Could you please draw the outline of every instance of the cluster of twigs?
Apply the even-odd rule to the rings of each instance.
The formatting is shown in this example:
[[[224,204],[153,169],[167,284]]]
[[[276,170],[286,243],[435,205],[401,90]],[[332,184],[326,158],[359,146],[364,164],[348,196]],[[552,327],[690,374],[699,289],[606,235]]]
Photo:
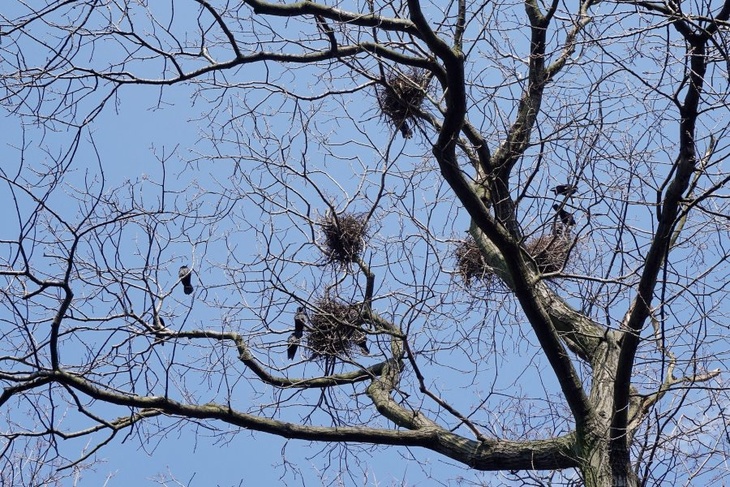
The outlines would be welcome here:
[[[344,213],[337,216],[330,214],[326,215],[319,223],[322,229],[324,236],[325,257],[328,263],[347,264],[355,261],[361,254],[364,248],[367,235],[367,224],[365,215],[359,215],[348,213]]]
[[[321,358],[326,360],[341,356],[350,356],[354,350],[358,350],[364,354],[368,354],[367,337],[361,328],[362,323],[360,306],[346,303],[329,297],[324,297],[315,303],[316,312],[311,315],[309,328],[306,337],[307,347],[311,352],[311,359]]]
[[[491,268],[486,262],[476,242],[473,238],[469,237],[458,244],[454,253],[457,261],[458,271],[464,282],[467,287],[471,286],[473,280],[477,280],[483,283],[489,282],[494,278],[494,274]]]
[[[524,247],[536,262],[538,269],[541,273],[548,273],[557,272],[563,268],[567,262],[571,245],[571,241],[568,235],[561,234],[547,233],[536,237],[526,241]]]
[[[395,73],[386,80],[386,85],[377,90],[377,96],[380,108],[385,118],[390,120],[401,132],[404,138],[411,138],[413,133],[409,120],[414,120],[426,96],[426,91],[431,77],[425,70],[413,69],[404,73]]]
[[[556,234],[551,232],[527,240],[524,245],[525,250],[533,257],[540,273],[551,273],[560,271],[567,263],[570,253],[572,242],[569,234]],[[471,287],[473,281],[477,281],[490,287],[499,281],[492,268],[488,265],[475,240],[470,237],[458,244],[454,252],[457,263],[458,273],[467,287]]]

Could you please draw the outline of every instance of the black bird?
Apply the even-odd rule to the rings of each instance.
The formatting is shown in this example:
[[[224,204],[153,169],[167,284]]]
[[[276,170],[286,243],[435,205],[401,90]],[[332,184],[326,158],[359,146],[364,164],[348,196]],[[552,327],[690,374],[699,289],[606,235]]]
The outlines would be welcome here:
[[[302,337],[306,322],[308,318],[304,307],[298,307],[294,318],[294,322],[295,326],[294,335],[298,338]]]
[[[296,334],[292,334],[288,339],[288,343],[287,354],[289,360],[294,359],[297,350],[300,343],[301,338],[296,336]]]
[[[408,139],[412,138],[413,134],[413,133],[408,124],[404,119],[401,123],[400,128],[403,138]]]
[[[557,196],[566,196],[572,198],[573,194],[577,193],[577,188],[575,185],[567,184],[562,184],[564,185],[559,185],[551,189]]]
[[[164,319],[160,316],[156,315],[153,319],[152,327],[156,337],[155,344],[160,343],[164,346],[164,337],[167,331],[166,326]]]
[[[162,317],[158,315],[157,318],[157,323],[154,323],[154,327],[163,329],[166,328],[166,325],[163,318]]]
[[[184,288],[184,293],[187,295],[191,294],[195,291],[191,283],[191,272],[189,268],[185,265],[180,267],[178,275]]]
[[[576,223],[573,217],[573,214],[563,209],[558,205],[554,203],[553,207],[556,211],[559,218],[564,225],[568,226],[572,226],[576,224]]]
[[[301,341],[306,323],[307,319],[307,315],[304,307],[299,306],[294,317],[294,324],[295,326],[294,333],[289,337],[288,342],[287,354],[289,359],[291,360],[295,357],[297,349]]]

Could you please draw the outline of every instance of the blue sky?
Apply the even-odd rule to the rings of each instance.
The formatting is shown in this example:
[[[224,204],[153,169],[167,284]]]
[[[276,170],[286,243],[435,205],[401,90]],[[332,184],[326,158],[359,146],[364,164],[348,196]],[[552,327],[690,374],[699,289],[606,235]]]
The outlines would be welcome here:
[[[125,318],[105,319],[122,310],[149,320],[156,305],[172,330],[235,330],[248,336],[255,353],[277,374],[294,377],[320,374],[317,363],[285,360],[285,346],[297,301],[317,301],[335,281],[340,295],[355,300],[362,295],[362,277],[322,265],[316,224],[331,205],[339,211],[368,212],[382,190],[365,257],[376,274],[376,309],[408,330],[429,386],[461,410],[473,412],[488,435],[507,438],[540,437],[571,427],[554,379],[520,313],[501,287],[466,289],[454,274],[453,249],[470,224],[441,178],[424,135],[405,141],[379,118],[372,87],[330,99],[317,98],[327,89],[363,87],[364,77],[346,78],[349,68],[314,69],[267,64],[236,69],[215,80],[232,84],[226,91],[206,84],[166,86],[123,86],[107,101],[102,112],[80,132],[80,141],[63,184],[53,190],[48,200],[60,218],[87,228],[115,212],[144,207],[153,215],[108,226],[110,238],[87,239],[78,259],[101,263],[100,270],[81,266],[74,290],[82,306],[68,323],[82,327],[62,351],[62,363],[79,367],[110,343],[129,347],[129,356],[143,356],[144,334],[130,343],[123,339],[140,325]],[[519,209],[523,225],[532,236],[546,231],[552,220],[550,186],[580,177],[574,210],[582,233],[572,271],[594,277],[607,270],[601,257],[620,244],[612,240],[623,201],[632,201],[625,222],[631,230],[615,272],[629,283],[654,221],[652,196],[671,164],[672,135],[664,131],[675,119],[642,117],[650,105],[659,115],[672,104],[659,95],[615,94],[624,84],[642,85],[625,72],[609,77],[601,62],[584,66],[579,56],[573,70],[557,80],[555,91],[570,98],[546,98],[540,129],[547,143],[530,149],[515,173],[515,187],[531,182]],[[94,470],[84,471],[76,485],[318,485],[323,477],[328,485],[466,485],[501,482],[489,474],[478,474],[428,451],[389,447],[370,454],[371,447],[356,445],[346,457],[339,448],[235,430],[216,422],[186,423],[164,417],[128,435],[122,433],[96,455]],[[164,371],[172,363],[170,395],[184,400],[229,402],[242,410],[257,410],[284,420],[329,424],[332,419],[316,408],[318,391],[295,394],[255,385],[231,348],[184,339],[160,348],[129,374],[153,395],[165,389]],[[0,120],[0,155],[6,176],[24,164],[18,188],[20,216],[5,216],[0,251],[14,256],[13,241],[24,222],[34,221],[34,206],[23,190],[42,197],[44,176],[33,172],[61,159],[75,132],[61,122],[83,119],[108,88],[103,84],[81,101],[78,115],[61,109],[59,119],[40,126],[8,112]],[[491,38],[470,53],[472,120],[496,147],[524,81],[524,58],[501,59],[501,78],[493,80],[497,41]],[[628,286],[588,279],[555,283],[575,307],[588,306],[586,296],[609,302],[601,319],[617,322],[626,309]],[[341,414],[352,422],[392,427],[376,417],[362,387],[344,388],[331,395],[332,411],[344,403],[357,410]],[[32,269],[57,277],[64,270],[57,256],[64,248],[51,239],[36,246]],[[457,422],[415,392],[414,376],[404,376],[405,401],[455,427]],[[119,45],[81,46],[79,60],[98,66],[114,61]],[[179,265],[191,265],[197,290],[190,298],[175,287]],[[40,235],[69,236],[56,216],[41,210]],[[583,90],[561,89],[577,80],[593,81],[607,75],[586,104]],[[34,333],[42,341],[55,300],[49,297]],[[152,78],[160,64],[150,60],[124,66]],[[103,363],[98,374],[120,387],[127,378],[111,372],[115,363]],[[70,430],[87,424],[86,419],[60,407]],[[176,33],[196,25],[197,17],[177,14]],[[674,346],[692,348],[679,326],[669,333]],[[680,295],[674,304],[680,322],[692,299]],[[62,452],[72,455],[83,449],[85,439],[66,442]],[[110,419],[126,414],[123,408],[94,405]],[[25,53],[30,63],[46,54],[32,41]],[[506,35],[516,53],[524,51],[524,38]],[[636,378],[651,387],[658,379],[651,370]],[[208,46],[219,61],[230,55],[223,47]],[[591,103],[601,105],[606,126],[594,124],[597,109]],[[85,191],[104,201],[93,213]],[[524,11],[501,26],[519,28]],[[642,66],[647,77],[661,76],[648,61]],[[13,205],[9,191],[0,194],[1,205]],[[287,89],[313,98],[295,102]],[[679,254],[703,259],[693,246]],[[44,111],[58,98],[46,91]],[[272,31],[302,26],[271,23]],[[261,79],[272,81],[276,89],[262,90]],[[376,355],[356,358],[364,364],[375,363]],[[634,50],[630,39],[615,51]],[[371,58],[359,66],[376,71]],[[374,350],[388,346],[372,337]],[[675,269],[694,262],[678,258]],[[201,65],[200,59],[186,61],[188,67]],[[708,358],[709,368],[724,356]],[[32,96],[23,110],[34,108]]]
[[[480,474],[469,472],[434,453],[402,448],[384,448],[371,454],[369,446],[358,446],[346,458],[337,447],[329,454],[327,444],[312,444],[217,426],[229,432],[212,434],[204,425],[185,424],[180,428],[175,418],[162,418],[163,431],[147,439],[135,429],[129,436],[123,431],[97,454],[91,468],[83,470],[77,479],[66,479],[63,485],[95,486],[148,485],[224,486],[243,485],[318,485],[323,477],[331,485],[414,485],[428,482],[429,477],[444,479],[461,477],[477,479]],[[117,189],[131,182],[148,189],[137,196],[153,207],[160,196],[154,185],[162,179],[161,159],[165,158],[167,185],[171,194],[192,184],[204,185],[216,177],[216,166],[226,162],[203,160],[186,168],[186,161],[194,157],[198,141],[209,128],[198,119],[200,109],[192,103],[190,89],[183,87],[165,88],[159,105],[159,92],[156,88],[130,86],[120,89],[117,96],[83,133],[66,183],[67,188],[79,188],[86,182],[103,194],[124,197],[125,192]],[[211,313],[211,307],[198,300],[191,302],[174,290],[164,309],[186,321],[168,319],[168,324],[183,329],[204,326],[212,319],[217,322],[221,316]],[[27,126],[28,147],[23,157],[32,165],[53,159],[47,154],[55,154],[68,143],[68,137],[75,131],[62,129],[41,136],[42,130]],[[207,267],[214,255],[212,239],[210,244],[187,245],[180,241],[165,250],[172,262],[193,262],[196,269],[196,286],[202,286],[200,279],[214,279]],[[21,155],[15,148],[20,132],[19,120],[7,117],[3,119],[2,141],[6,171]],[[120,262],[134,266],[145,236],[139,228],[132,227],[125,234]],[[83,204],[67,197],[72,191],[54,192],[51,200],[60,215],[72,222],[78,222]],[[90,446],[82,439],[67,442],[63,449],[69,456],[84,451]],[[159,273],[159,286],[171,286],[176,280],[177,266]],[[57,275],[61,269],[54,260],[39,259],[38,264],[45,262],[51,275]],[[62,350],[62,362],[75,363],[74,347]],[[71,430],[85,423],[72,415],[62,424]],[[272,325],[288,334],[289,326],[286,315]],[[125,413],[123,408],[100,408],[111,412],[109,419]],[[349,469],[344,469],[340,481],[336,477],[340,461],[346,461]],[[334,466],[321,478],[322,459]],[[27,200],[21,207],[26,219],[33,206]],[[437,378],[445,385],[451,373],[447,372]],[[398,230],[385,227],[380,232],[397,234]],[[10,237],[18,230],[6,228],[6,235]],[[29,187],[30,191],[40,196],[41,189]],[[383,135],[388,135],[388,127],[379,126]],[[414,455],[424,464],[420,465],[410,459]],[[278,352],[282,358],[284,334]],[[321,204],[312,211],[324,213]],[[316,373],[317,369],[310,364],[307,371]],[[170,346],[160,351],[169,354]],[[101,190],[102,171],[105,186]],[[192,302],[192,314],[186,311]],[[395,145],[404,145],[399,138]],[[371,188],[368,197],[375,197]]]

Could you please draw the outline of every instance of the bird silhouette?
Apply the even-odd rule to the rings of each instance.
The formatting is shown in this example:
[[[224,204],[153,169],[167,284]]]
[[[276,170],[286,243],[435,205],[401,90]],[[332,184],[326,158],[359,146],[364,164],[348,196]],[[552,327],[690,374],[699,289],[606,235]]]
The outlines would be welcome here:
[[[302,337],[307,320],[307,315],[304,307],[300,306],[297,309],[294,319],[294,324],[295,326],[294,331],[288,340],[288,344],[287,353],[289,360],[292,360],[295,356]]]
[[[412,138],[413,134],[413,133],[406,120],[403,120],[401,123],[400,128],[403,138],[408,139]]]
[[[160,315],[156,315],[153,317],[152,330],[157,338],[154,343],[156,344],[159,343],[164,346],[166,332],[168,332],[164,319]]]
[[[554,203],[553,207],[556,211],[559,218],[564,225],[568,226],[572,226],[576,223],[574,219],[573,214],[563,209],[558,205]]]
[[[296,336],[293,332],[288,339],[287,355],[289,360],[294,359],[297,350],[301,340],[301,338]]]
[[[573,195],[577,192],[577,188],[575,185],[567,184],[562,184],[564,185],[559,185],[551,189],[557,196],[566,196],[571,198],[571,201]]]
[[[297,311],[294,317],[294,321],[295,327],[294,334],[297,338],[301,338],[308,318],[304,307],[297,307]]]
[[[162,329],[166,328],[166,325],[163,318],[162,317],[158,315],[157,318],[157,323],[153,323],[156,328],[162,328]]]
[[[189,268],[185,265],[180,267],[178,275],[180,280],[183,285],[184,293],[187,295],[191,294],[195,291],[191,283],[191,272]]]

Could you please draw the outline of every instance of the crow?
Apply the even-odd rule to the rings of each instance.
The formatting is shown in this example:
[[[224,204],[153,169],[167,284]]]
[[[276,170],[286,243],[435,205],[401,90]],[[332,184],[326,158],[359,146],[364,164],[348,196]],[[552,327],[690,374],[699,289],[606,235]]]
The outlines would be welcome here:
[[[299,306],[294,318],[295,329],[294,330],[294,334],[297,338],[301,338],[303,335],[303,333],[307,319],[307,315],[304,307]]]
[[[576,224],[576,223],[573,217],[573,214],[563,209],[558,205],[554,203],[553,207],[556,211],[559,218],[564,225],[568,226],[572,226]]]
[[[288,340],[287,354],[290,361],[295,357],[297,349],[301,341],[306,323],[307,319],[307,315],[304,307],[299,306],[294,317],[294,324],[295,326],[294,331]]]
[[[163,318],[162,317],[158,315],[157,318],[157,323],[155,323],[152,325],[156,328],[162,328],[162,329],[166,328],[166,325]]]
[[[552,189],[556,196],[566,196],[572,198],[573,194],[577,193],[577,188],[575,185],[567,184],[562,184],[564,185],[559,185],[553,188]]]
[[[164,320],[160,315],[155,315],[153,318],[152,328],[153,332],[157,338],[154,343],[156,344],[159,343],[164,346],[164,337],[167,333],[166,325]]]
[[[404,119],[401,123],[400,128],[403,138],[408,139],[412,138],[413,137],[413,133],[407,122]]]
[[[301,338],[297,337],[294,332],[288,339],[288,343],[287,354],[289,360],[294,359],[297,350],[300,343]]]
[[[191,294],[195,291],[191,283],[191,272],[189,268],[185,265],[180,267],[178,275],[181,282],[183,284],[184,292],[187,295]]]

